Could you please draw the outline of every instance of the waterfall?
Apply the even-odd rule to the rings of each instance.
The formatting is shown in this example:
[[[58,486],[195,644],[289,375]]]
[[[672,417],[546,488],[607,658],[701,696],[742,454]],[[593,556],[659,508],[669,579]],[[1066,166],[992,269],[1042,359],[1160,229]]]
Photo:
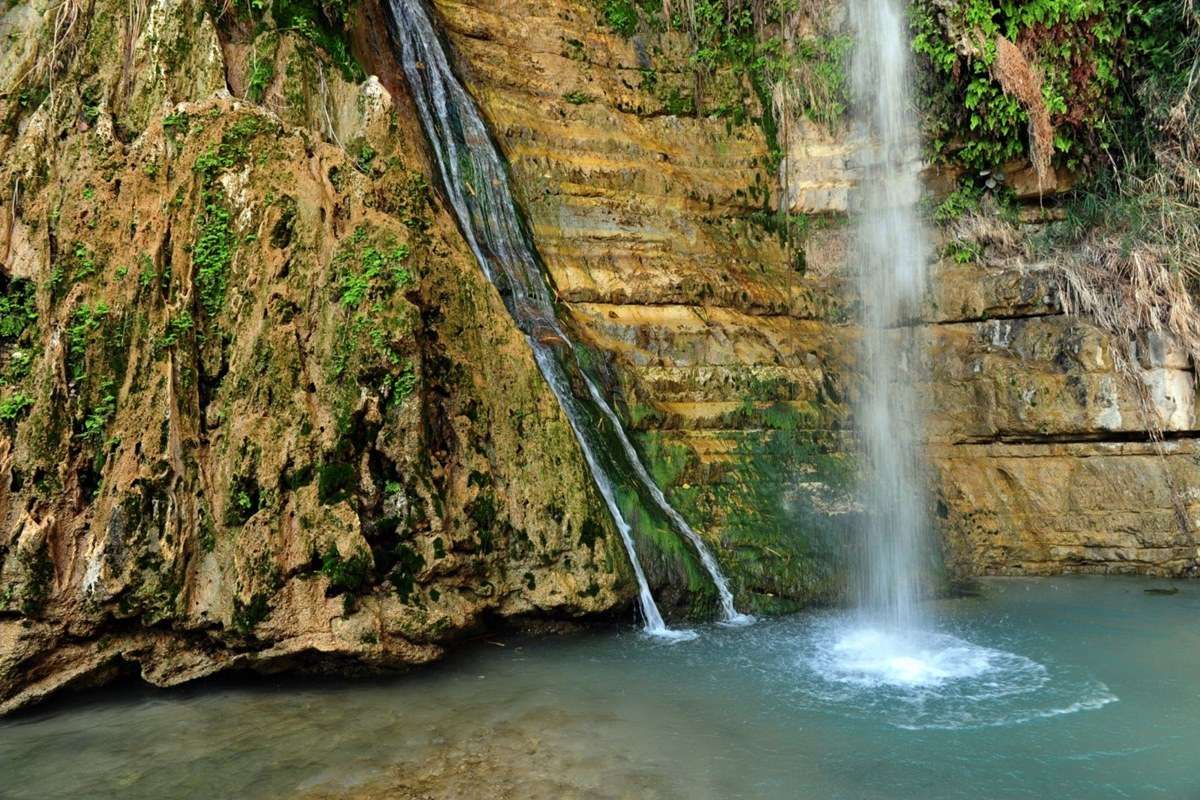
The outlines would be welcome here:
[[[454,75],[443,43],[422,0],[389,0],[390,20],[406,78],[441,175],[443,187],[465,237],[486,277],[496,286],[517,326],[525,335],[541,371],[567,417],[596,484],[622,538],[639,586],[639,601],[647,633],[676,638],[691,633],[667,628],[656,606],[636,552],[632,528],[619,506],[613,474],[632,474],[657,507],[690,542],[716,587],[724,621],[739,625],[753,619],[736,611],[729,585],[703,540],[668,502],[643,465],[620,420],[580,361],[576,346],[559,325],[553,299],[539,257],[517,211],[504,163],[473,100]],[[587,398],[577,397],[571,390],[572,381],[587,388]],[[620,445],[614,448],[606,439],[606,434]]]
[[[856,38],[852,77],[864,129],[863,167],[856,211],[856,258],[860,270],[858,286],[863,310],[862,328],[863,388],[856,410],[864,465],[862,494],[866,520],[865,538],[858,578],[859,606],[878,622],[901,629],[919,626],[918,601],[922,587],[928,525],[923,482],[920,477],[919,442],[923,427],[913,388],[922,365],[914,328],[904,324],[916,318],[925,283],[926,239],[915,207],[920,193],[920,143],[912,100],[906,3],[902,0],[850,0],[850,10]]]

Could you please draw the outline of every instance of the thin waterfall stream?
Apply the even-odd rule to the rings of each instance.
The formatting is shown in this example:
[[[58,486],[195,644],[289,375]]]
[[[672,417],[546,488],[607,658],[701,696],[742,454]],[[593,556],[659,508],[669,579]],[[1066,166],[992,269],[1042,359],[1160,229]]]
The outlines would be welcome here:
[[[579,350],[559,324],[553,299],[540,259],[521,220],[508,181],[506,168],[473,99],[455,76],[442,40],[422,0],[389,0],[390,20],[400,52],[401,64],[436,161],[445,191],[464,235],[487,278],[497,287],[514,321],[526,337],[538,366],[568,419],[595,482],[621,536],[639,587],[639,603],[647,633],[666,638],[690,638],[694,633],[668,628],[657,607],[636,551],[632,525],[618,503],[616,474],[631,475],[656,507],[689,542],[715,586],[724,623],[740,625],[754,620],[736,610],[729,584],[708,547],[681,515],[671,506],[642,463],[618,416],[579,360]],[[588,395],[583,399],[571,391],[572,379],[586,386]]]

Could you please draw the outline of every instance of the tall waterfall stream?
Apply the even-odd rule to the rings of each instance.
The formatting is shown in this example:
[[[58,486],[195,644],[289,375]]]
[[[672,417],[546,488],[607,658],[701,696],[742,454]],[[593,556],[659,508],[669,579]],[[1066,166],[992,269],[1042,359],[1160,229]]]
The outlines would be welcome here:
[[[866,527],[857,583],[859,606],[879,623],[900,629],[918,626],[928,526],[920,464],[921,410],[914,396],[922,360],[916,346],[914,328],[901,325],[917,316],[925,286],[928,251],[923,226],[915,210],[920,194],[920,142],[910,90],[906,4],[896,0],[854,0],[849,4],[856,40],[852,79],[866,133],[856,224],[859,290],[863,311],[863,391],[856,410],[864,459],[863,493]]]
[[[920,196],[920,139],[913,100],[905,0],[851,0],[849,7],[855,42],[852,77],[862,131],[861,176],[855,209],[856,247],[854,251],[862,309],[862,387],[856,410],[862,459],[863,542],[853,575],[857,612],[815,638],[806,660],[813,670],[867,706],[879,691],[924,692],[955,691],[979,681],[1018,693],[1037,690],[1027,679],[1042,666],[1016,655],[980,646],[938,630],[937,622],[924,613],[921,594],[928,591],[929,529],[921,450],[923,416],[915,386],[922,381],[923,358],[915,325],[926,286],[929,249],[917,206]]]
[[[401,63],[441,175],[443,188],[453,208],[462,231],[487,278],[497,287],[512,317],[527,338],[539,368],[567,416],[595,482],[620,533],[639,586],[639,603],[648,634],[681,639],[695,634],[667,628],[656,605],[636,551],[632,527],[617,498],[617,475],[629,475],[654,505],[691,544],[715,586],[725,623],[746,624],[753,619],[736,611],[728,583],[708,547],[681,515],[671,506],[642,463],[619,418],[579,360],[578,349],[559,324],[552,295],[545,278],[542,263],[521,220],[508,181],[505,166],[476,105],[454,73],[440,37],[422,0],[390,0],[391,22],[400,51]],[[582,399],[572,392],[572,377],[587,387],[588,397]]]

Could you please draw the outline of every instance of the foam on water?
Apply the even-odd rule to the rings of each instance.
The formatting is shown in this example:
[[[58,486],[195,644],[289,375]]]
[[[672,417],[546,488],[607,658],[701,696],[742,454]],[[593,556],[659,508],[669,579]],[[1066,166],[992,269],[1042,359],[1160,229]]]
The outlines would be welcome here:
[[[950,681],[967,679],[987,674],[1005,654],[988,648],[978,647],[949,635],[931,634],[921,631],[888,631],[870,626],[850,630],[842,634],[824,654],[830,657],[825,665],[828,675],[835,679],[867,686],[938,687]]]
[[[1068,667],[1051,668],[1025,656],[994,647],[976,644],[949,632],[911,629],[893,630],[868,624],[855,617],[831,616],[816,619],[791,645],[800,653],[790,666],[798,669],[798,692],[822,707],[848,716],[877,718],[893,726],[908,729],[959,729],[1020,724],[1037,719],[1100,708],[1118,699],[1101,683]]]

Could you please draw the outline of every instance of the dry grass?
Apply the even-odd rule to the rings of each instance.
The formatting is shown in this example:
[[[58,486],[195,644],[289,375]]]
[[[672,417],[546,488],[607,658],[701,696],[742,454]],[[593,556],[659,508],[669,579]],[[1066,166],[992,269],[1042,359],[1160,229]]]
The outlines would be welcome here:
[[[1177,522],[1185,534],[1192,530],[1182,492],[1167,466],[1162,421],[1145,378],[1147,333],[1156,333],[1187,353],[1193,365],[1200,365],[1200,105],[1200,49],[1195,48],[1188,81],[1168,99],[1147,95],[1141,98],[1150,118],[1145,121],[1150,148],[1122,154],[1119,168],[1115,158],[1110,180],[1078,195],[1066,206],[1066,219],[1033,236],[989,212],[969,214],[954,222],[950,234],[993,259],[1036,260],[1054,270],[1059,298],[1065,313],[1088,317],[1111,336],[1113,364],[1137,400],[1144,428],[1162,455],[1162,477],[1175,499]],[[1018,98],[1031,114],[1032,159],[1041,173],[1039,137],[1051,146],[1053,136],[1048,119],[1037,121],[1032,105],[1043,110],[1038,77],[1016,47],[1000,40],[996,73],[1006,92]]]
[[[1039,191],[1047,184],[1054,147],[1054,129],[1042,91],[1043,85],[1041,73],[1031,65],[1020,49],[1005,37],[1001,36],[996,39],[996,57],[993,67],[993,74],[1005,92],[1017,99],[1025,110],[1029,118],[1030,159],[1038,178]]]

